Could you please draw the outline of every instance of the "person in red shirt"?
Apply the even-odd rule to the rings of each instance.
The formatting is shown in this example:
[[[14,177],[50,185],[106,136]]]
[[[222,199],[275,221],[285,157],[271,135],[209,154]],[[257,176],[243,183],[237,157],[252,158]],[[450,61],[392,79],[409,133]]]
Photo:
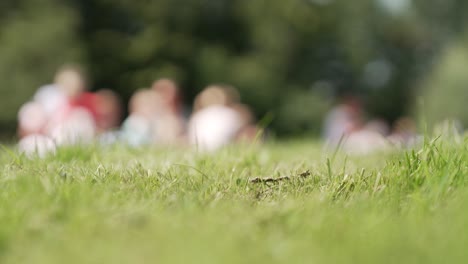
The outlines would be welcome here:
[[[53,115],[50,120],[48,126],[48,134],[57,139],[58,138],[65,143],[75,143],[80,141],[85,138],[88,141],[92,140],[96,132],[96,122],[98,114],[97,106],[98,102],[97,96],[93,93],[86,91],[86,82],[83,74],[77,67],[71,66],[65,66],[58,71],[55,77],[55,84],[62,94],[63,93],[66,99],[64,102]]]
[[[65,66],[60,69],[57,73],[55,77],[55,83],[59,89],[63,92],[68,99],[68,107],[73,109],[80,107],[84,108],[90,112],[96,120],[98,113],[97,107],[98,99],[96,94],[87,91],[86,86],[86,80],[82,71],[78,67],[72,66]]]

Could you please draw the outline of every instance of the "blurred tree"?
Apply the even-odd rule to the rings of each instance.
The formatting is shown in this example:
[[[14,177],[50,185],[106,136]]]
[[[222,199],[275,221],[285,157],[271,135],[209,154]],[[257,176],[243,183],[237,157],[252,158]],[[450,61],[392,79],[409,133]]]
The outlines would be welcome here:
[[[160,77],[166,77],[175,78],[182,86],[188,98],[193,98],[199,90],[210,82],[226,81],[219,72],[210,73],[208,77],[203,71],[211,71],[210,67],[206,65],[200,65],[200,59],[207,64],[214,64],[223,60],[223,56],[243,49],[242,43],[244,39],[242,27],[234,19],[232,4],[230,1],[192,1],[168,0],[137,2],[129,0],[114,1],[102,0],[84,0],[75,2],[80,8],[80,12],[83,19],[82,35],[86,45],[87,57],[90,63],[90,67],[97,87],[112,87],[120,92],[127,99],[135,89],[149,86],[152,81]]]
[[[84,0],[77,1],[83,21],[82,34],[86,44],[87,58],[97,86],[116,88],[127,98],[135,89],[149,85],[156,77],[173,77],[181,84],[189,102],[204,87],[211,83],[229,83],[239,88],[245,102],[253,106],[258,117],[270,111],[282,116],[283,104],[288,104],[285,94],[292,90],[308,91],[317,80],[325,80],[331,82],[330,89],[347,89],[350,71],[336,33],[339,19],[335,14],[336,6],[313,3],[301,0],[281,1],[213,0],[197,1],[173,1],[165,0],[137,3],[133,1]],[[283,129],[286,124],[275,122],[275,128],[281,132],[292,129]],[[314,125],[320,127],[320,121]]]
[[[319,131],[321,114],[327,110],[333,97],[353,93],[361,96],[370,115],[384,118],[391,121],[408,112],[415,97],[415,83],[429,71],[438,52],[466,28],[468,5],[465,0],[355,0],[255,0],[169,0],[147,1],[117,0],[44,0],[40,2],[32,0],[9,0],[0,2],[0,74],[8,77],[0,88],[5,98],[13,96],[4,106],[8,110],[0,112],[0,123],[13,120],[19,104],[29,97],[36,87],[50,80],[55,68],[62,63],[72,61],[84,62],[94,80],[93,89],[110,88],[116,90],[126,99],[138,88],[150,86],[153,80],[162,77],[174,78],[181,85],[188,105],[201,89],[211,83],[228,83],[238,87],[245,102],[251,105],[259,118],[270,112],[275,117],[272,125],[279,134],[296,134],[304,130]]]

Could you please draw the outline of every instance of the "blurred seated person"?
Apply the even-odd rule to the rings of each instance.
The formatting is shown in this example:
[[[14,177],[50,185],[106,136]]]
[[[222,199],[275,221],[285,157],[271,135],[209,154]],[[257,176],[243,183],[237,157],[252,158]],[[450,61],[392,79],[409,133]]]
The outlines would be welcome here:
[[[394,122],[391,135],[388,138],[389,141],[397,147],[404,148],[413,146],[417,144],[421,141],[420,135],[418,135],[415,122],[409,117],[400,117]]]
[[[204,89],[196,98],[194,104],[194,111],[188,125],[188,135],[190,143],[199,149],[205,151],[214,151],[235,141],[242,136],[247,137],[251,137],[252,131],[244,130],[252,124],[253,120],[253,116],[247,106],[240,105],[238,92],[233,87],[217,85],[213,85]]]
[[[39,88],[34,95],[33,100],[26,103],[21,107],[18,113],[18,134],[19,138],[22,138],[32,134],[46,134],[46,128],[51,118],[67,103],[67,99],[64,93],[54,84],[48,84],[50,85],[45,85]]]
[[[23,138],[30,135],[37,134],[44,134],[48,122],[49,116],[46,110],[42,104],[35,101],[31,101],[24,104],[20,109],[18,113],[18,134],[19,138]]]
[[[153,82],[152,86],[152,90],[153,90],[161,96],[162,102],[166,111],[171,113],[175,115],[182,116],[182,100],[180,91],[178,87],[174,81],[170,79],[162,78],[164,79],[159,79]]]
[[[95,133],[96,100],[94,95],[85,91],[85,81],[81,72],[76,68],[68,66],[59,70],[55,77],[53,85],[47,85],[40,88],[36,93],[32,102],[26,103],[21,109],[18,116],[19,122],[19,137],[35,134],[40,134],[51,137],[58,144],[75,144],[82,141],[90,142],[93,138]]]
[[[340,141],[344,137],[359,129],[362,125],[362,114],[361,105],[358,99],[354,97],[348,96],[341,99],[340,103],[336,106],[326,115],[324,124],[323,135],[325,139],[330,146],[336,146]]]
[[[156,105],[159,100],[157,93],[155,91],[148,89],[140,89],[133,94],[129,102],[129,115],[122,124],[122,131],[121,138],[127,143],[132,146],[138,146],[152,144],[154,131],[153,120],[156,110]]]
[[[158,101],[155,102],[156,106],[153,118],[154,126],[154,141],[156,144],[167,145],[171,145],[180,143],[184,137],[186,119],[183,117],[182,108],[181,95],[179,89],[174,81],[169,79],[158,79],[152,85],[152,89],[158,96]]]
[[[120,98],[116,93],[111,90],[107,89],[103,89],[96,92],[96,103],[95,107],[96,113],[96,121],[97,129],[99,133],[103,133],[114,130],[118,128],[120,124],[123,112],[122,109],[122,104]]]
[[[367,122],[365,126],[359,128],[346,135],[343,139],[342,148],[346,153],[354,155],[365,155],[381,151],[387,150],[391,147],[389,143],[385,136],[389,133],[389,127],[385,121],[377,119]]]
[[[67,114],[66,118],[55,124],[49,127],[48,134],[55,142],[58,145],[72,145],[85,144],[92,143],[95,138],[96,132],[96,125],[93,117],[91,113],[86,109],[82,107],[78,107],[70,110]]]
[[[39,88],[34,95],[33,101],[40,103],[43,107],[46,113],[49,117],[58,111],[61,106],[67,102],[67,98],[65,94],[60,90],[56,84],[48,84],[50,85],[45,85]]]
[[[53,84],[40,87],[34,96],[32,101],[28,102],[22,106],[18,114],[18,135],[22,139],[19,143],[19,147],[27,153],[29,153],[39,146],[45,149],[52,149],[50,142],[53,142],[54,145],[75,144],[90,142],[94,139],[95,131],[95,119],[92,113],[95,108],[95,103],[92,95],[84,92],[85,88],[85,82],[81,72],[71,67],[64,67],[58,71],[55,77],[55,83]]]
[[[86,91],[86,83],[84,75],[77,67],[71,66],[64,66],[56,73],[54,81],[58,90],[65,96],[66,100],[57,110],[52,116],[48,124],[47,133],[59,144],[71,144],[88,143],[92,141],[96,133],[97,102],[95,94]]]
[[[96,94],[87,91],[87,86],[86,80],[82,71],[78,68],[74,66],[63,66],[57,73],[55,77],[55,84],[62,93],[66,96],[67,100],[67,105],[63,109],[64,111],[80,107],[85,109],[90,112],[95,120],[97,119],[97,107],[98,99]]]
[[[356,98],[352,96],[346,96],[341,99],[341,102],[330,111],[325,118],[324,131],[324,136],[326,140],[326,145],[331,148],[338,147],[346,153],[354,155],[365,155],[384,150],[389,148],[388,140],[385,138],[390,131],[386,122],[380,119],[376,119],[364,124],[363,119],[363,113],[360,101]]]

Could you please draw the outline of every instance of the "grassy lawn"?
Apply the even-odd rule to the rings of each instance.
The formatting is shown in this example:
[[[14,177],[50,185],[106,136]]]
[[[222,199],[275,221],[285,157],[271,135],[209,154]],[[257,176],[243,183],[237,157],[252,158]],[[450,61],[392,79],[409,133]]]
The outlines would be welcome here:
[[[182,149],[169,150],[131,149],[120,146],[60,149],[55,157],[30,160],[6,149],[0,150],[0,263],[402,263],[468,263],[468,137],[462,144],[449,143],[441,139],[430,141],[414,151],[383,153],[362,157],[348,157],[341,153],[325,153],[320,144],[312,141],[296,141],[227,148],[215,154],[202,154]]]

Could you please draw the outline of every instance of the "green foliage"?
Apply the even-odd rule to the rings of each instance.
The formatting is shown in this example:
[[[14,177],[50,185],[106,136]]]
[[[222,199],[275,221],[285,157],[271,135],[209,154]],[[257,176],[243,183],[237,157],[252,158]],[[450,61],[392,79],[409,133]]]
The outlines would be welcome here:
[[[127,99],[135,89],[149,85],[155,79],[162,76],[174,77],[181,84],[189,104],[196,93],[211,83],[229,83],[239,88],[244,101],[253,106],[255,112],[260,118],[268,112],[274,112],[273,127],[281,134],[301,133],[305,127],[320,127],[320,118],[316,118],[316,113],[323,113],[323,108],[314,108],[315,104],[297,117],[283,115],[297,113],[291,110],[291,106],[297,103],[295,94],[307,95],[310,88],[317,82],[329,82],[327,93],[336,96],[343,92],[358,91],[368,97],[370,113],[391,119],[399,117],[411,102],[407,85],[410,80],[417,78],[413,62],[421,59],[427,50],[420,45],[428,39],[423,24],[414,13],[398,18],[394,18],[383,12],[370,0],[353,1],[305,1],[301,0],[281,1],[229,1],[225,0],[207,1],[155,1],[141,5],[129,0],[118,1],[90,0],[79,2],[80,14],[86,18],[83,22],[83,35],[86,40],[88,58],[97,87],[110,87],[119,90]],[[392,75],[377,90],[362,81],[364,69],[368,63],[375,60],[387,61],[392,67]],[[312,119],[304,121],[309,115]]]
[[[68,6],[56,0],[34,1],[22,0],[13,2],[11,6],[2,10],[4,14],[0,16],[0,76],[3,76],[0,87],[1,101],[0,122],[9,122],[14,121],[20,105],[31,98],[38,87],[51,82],[56,69],[65,62],[74,61],[78,62],[82,53],[80,44],[75,32],[78,20],[73,10]],[[10,1],[6,1],[5,6]]]
[[[184,263],[188,262],[219,263],[275,263],[313,261],[321,263],[403,263],[465,263],[468,258],[466,224],[468,220],[468,137],[458,144],[437,140],[426,140],[425,146],[406,152],[396,151],[379,155],[362,157],[347,157],[340,153],[331,159],[317,143],[300,141],[274,143],[261,147],[251,146],[227,148],[213,155],[193,152],[185,149],[129,149],[121,146],[59,149],[57,156],[30,160],[11,151],[0,151],[0,262],[5,263],[126,263],[145,262]],[[265,183],[253,183],[249,179],[260,177],[277,178],[286,176],[289,180]],[[303,177],[297,175],[308,170],[310,175]]]
[[[392,120],[406,113],[413,102],[413,84],[428,71],[428,63],[447,40],[447,35],[462,33],[466,23],[465,12],[468,8],[464,0],[445,0],[441,9],[441,1],[411,1],[403,11],[388,10],[388,0],[361,0],[357,1],[337,0],[279,0],[259,1],[241,0],[160,0],[156,1],[108,0],[45,0],[39,2],[34,0],[8,1],[0,3],[0,74],[5,77],[0,88],[2,95],[0,125],[12,120],[20,104],[26,100],[39,85],[49,82],[55,69],[64,62],[82,62],[91,75],[92,89],[109,88],[116,90],[127,100],[136,89],[149,86],[158,77],[168,77],[176,79],[183,89],[186,104],[190,105],[195,95],[210,83],[229,83],[239,88],[244,101],[252,106],[257,117],[261,118],[268,112],[277,117],[271,125],[280,133],[301,133],[307,114],[311,117],[310,124],[314,127],[320,126],[314,113],[323,112],[321,108],[311,109],[301,117],[284,117],[285,111],[292,114],[291,105],[295,104],[296,94],[308,94],[312,86],[313,94],[325,94],[314,89],[316,83],[328,83],[326,94],[336,96],[345,93],[356,93],[363,96],[370,114]]]
[[[331,102],[319,94],[309,91],[298,91],[286,94],[285,102],[278,111],[277,122],[283,125],[276,130],[284,134],[296,134],[300,131],[306,131],[311,134],[318,135],[322,130],[322,126],[323,120],[328,110],[330,110]]]

